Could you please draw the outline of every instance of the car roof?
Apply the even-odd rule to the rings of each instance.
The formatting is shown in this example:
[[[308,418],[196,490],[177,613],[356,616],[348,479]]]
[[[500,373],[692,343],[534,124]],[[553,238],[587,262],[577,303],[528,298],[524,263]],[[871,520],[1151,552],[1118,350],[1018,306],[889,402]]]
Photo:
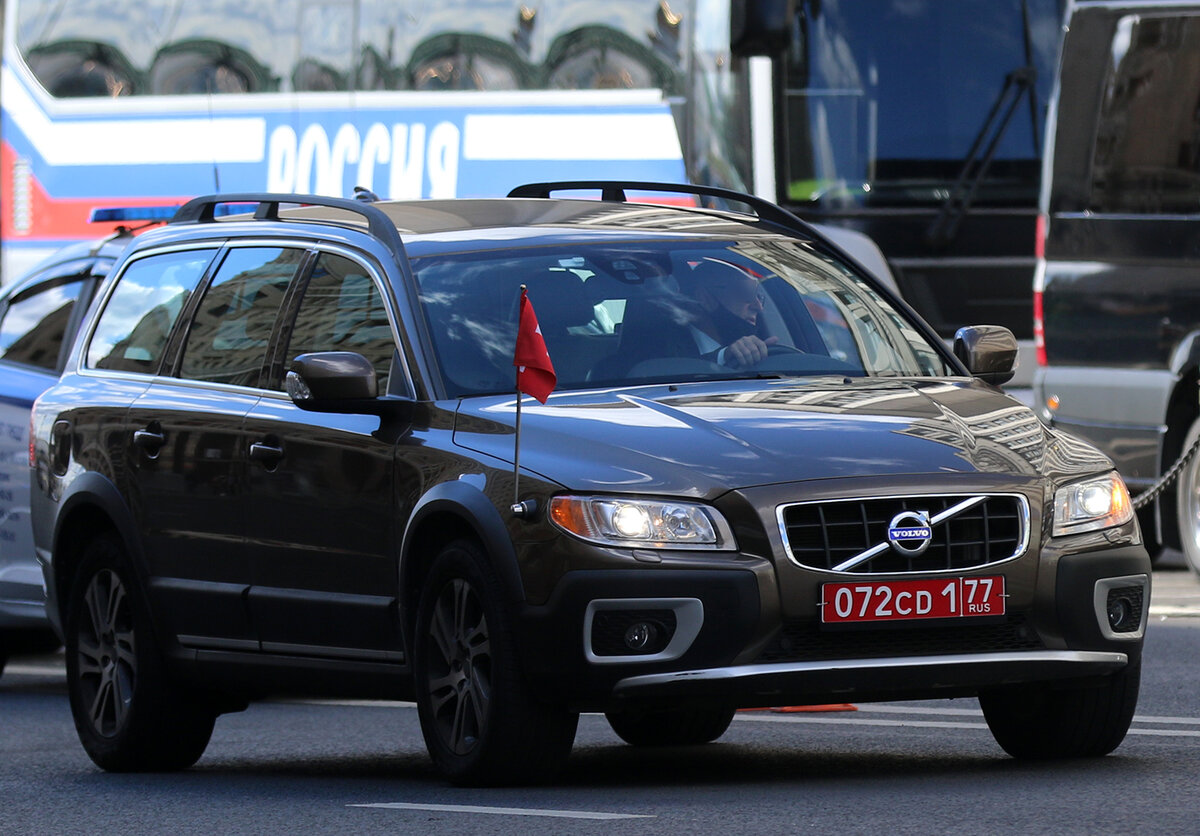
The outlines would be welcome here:
[[[665,186],[688,193],[731,195],[732,199],[748,201],[751,214],[697,205],[694,196],[685,200],[670,198],[675,205],[626,201],[623,191],[616,199],[606,192],[604,200],[534,196],[386,201],[364,201],[306,195],[260,194],[213,195],[197,198],[184,205],[169,224],[142,237],[148,244],[177,236],[184,238],[222,236],[225,223],[231,236],[294,234],[304,238],[304,224],[322,225],[322,237],[330,227],[370,235],[392,252],[397,261],[443,252],[511,247],[516,240],[526,245],[688,237],[723,237],[788,236],[799,240],[818,241],[837,252],[838,248],[807,224],[773,205],[749,196],[706,187]],[[239,204],[254,209],[247,213]]]
[[[850,265],[858,265],[854,258],[820,231],[781,207],[755,196],[716,187],[628,181],[577,181],[520,185],[505,198],[467,198],[388,201],[277,193],[237,193],[200,196],[181,206],[169,223],[140,237],[145,243],[131,250],[177,241],[210,240],[223,237],[291,236],[354,244],[353,237],[364,233],[389,252],[396,263],[436,254],[509,248],[519,241],[524,246],[696,238],[787,238],[812,244]],[[859,268],[868,279],[882,285],[866,268]],[[587,192],[596,192],[594,200],[580,197]],[[719,208],[733,204],[743,211]]]

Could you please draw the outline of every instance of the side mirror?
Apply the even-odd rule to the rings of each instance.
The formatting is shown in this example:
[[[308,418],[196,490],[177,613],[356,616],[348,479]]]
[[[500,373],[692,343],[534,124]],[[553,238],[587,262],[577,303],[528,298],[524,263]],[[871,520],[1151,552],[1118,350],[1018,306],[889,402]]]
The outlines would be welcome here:
[[[991,384],[1000,385],[1012,379],[1016,368],[1018,348],[1017,341],[1009,329],[1001,326],[984,325],[960,328],[956,333],[953,348],[954,354],[966,367],[971,375]]]
[[[795,10],[795,0],[732,0],[730,8],[730,51],[735,56],[743,57],[759,55],[772,56],[785,50],[790,43]]]
[[[363,355],[352,352],[320,352],[299,355],[293,360],[285,378],[286,391],[294,403],[302,409],[320,412],[361,413],[378,413],[378,386],[375,368]]]

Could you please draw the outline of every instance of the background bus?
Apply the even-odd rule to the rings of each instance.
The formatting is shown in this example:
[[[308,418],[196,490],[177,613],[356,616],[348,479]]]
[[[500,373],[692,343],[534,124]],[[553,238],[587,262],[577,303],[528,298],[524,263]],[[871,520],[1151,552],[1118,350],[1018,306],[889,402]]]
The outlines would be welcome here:
[[[774,146],[756,148],[761,191],[807,219],[852,227],[871,235],[887,256],[904,295],[944,337],[968,321],[1006,325],[1031,349],[1035,224],[1045,115],[1062,37],[1063,0],[797,0],[792,11],[782,2],[747,0],[761,26],[734,43],[737,53],[771,55],[773,66],[760,70],[751,93],[768,101],[754,110],[770,123],[757,134],[774,138]],[[1026,375],[1034,368],[1031,355],[1023,364]]]
[[[745,168],[709,160],[722,154],[721,122],[741,122],[736,111],[710,107],[706,94],[717,94],[719,38],[658,0],[553,0],[533,8],[504,0],[211,0],[202,4],[171,0],[9,0],[2,92],[3,132],[2,189],[6,274],[66,240],[97,236],[85,219],[95,204],[167,204],[212,191],[296,191],[348,196],[359,184],[387,198],[501,195],[520,182],[599,177],[680,181],[713,168]],[[703,124],[703,140],[688,127]]]
[[[1030,337],[1034,226],[1042,115],[1060,37],[1061,0],[613,0],[548,0],[528,6],[515,0],[207,0],[8,0],[0,100],[3,112],[0,196],[5,275],[13,276],[66,241],[97,236],[85,221],[93,205],[171,204],[204,192],[280,190],[348,196],[359,185],[393,198],[504,194],[517,182],[592,178],[685,181],[749,190],[786,205],[805,217],[866,232],[883,246],[908,300],[947,338],[962,323],[995,322]]]

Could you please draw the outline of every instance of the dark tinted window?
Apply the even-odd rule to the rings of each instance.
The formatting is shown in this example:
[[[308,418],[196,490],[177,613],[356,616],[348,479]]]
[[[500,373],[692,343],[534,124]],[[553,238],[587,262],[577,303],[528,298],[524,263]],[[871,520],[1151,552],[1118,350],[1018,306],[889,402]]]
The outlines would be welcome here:
[[[16,297],[9,305],[0,322],[0,359],[55,370],[58,358],[74,306],[83,288],[84,279],[39,286]]]
[[[349,351],[364,355],[377,370],[380,392],[386,391],[395,349],[395,345],[384,298],[363,265],[341,256],[322,253],[307,285],[291,337],[287,354],[288,360],[304,353],[331,351]]]
[[[837,261],[786,239],[745,243],[695,238],[644,245],[537,247],[413,259],[422,304],[445,388],[452,397],[514,390],[513,360],[521,285],[526,287],[562,391],[604,385],[630,385],[669,380],[696,380],[777,375],[911,376],[948,374],[943,360],[901,313]],[[771,355],[760,363],[737,369],[721,351],[734,341],[752,335],[770,341]]]
[[[130,264],[119,279],[98,320],[88,348],[86,363],[87,367],[146,373],[157,373],[168,338],[181,311],[203,275],[215,252],[205,249],[169,253],[142,258]]]
[[[257,385],[278,310],[297,265],[304,254],[303,249],[265,248],[235,249],[228,254],[199,304],[185,343],[180,374],[186,378],[246,386]]]
[[[792,199],[830,204],[847,203],[898,205],[943,200],[945,188],[957,178],[978,136],[996,136],[994,154],[975,200],[979,203],[1030,202],[1036,195],[1044,114],[1057,57],[1063,6],[1062,0],[1020,0],[905,2],[894,0],[807,0],[798,4],[797,38],[785,55],[788,194]],[[1000,115],[1012,108],[1006,127],[995,134],[983,132],[995,105]]]
[[[1200,212],[1200,58],[1200,17],[1154,17],[1126,16],[1117,23],[1111,50],[1111,62],[1098,120],[1093,165],[1091,208],[1096,212],[1169,214]]]

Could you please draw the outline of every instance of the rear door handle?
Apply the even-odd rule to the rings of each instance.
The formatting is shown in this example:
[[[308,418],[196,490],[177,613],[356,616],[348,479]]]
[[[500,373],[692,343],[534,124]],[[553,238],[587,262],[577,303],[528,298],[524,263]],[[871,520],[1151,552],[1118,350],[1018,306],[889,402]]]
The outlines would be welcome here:
[[[269,469],[273,469],[284,456],[284,451],[281,445],[277,443],[271,443],[267,441],[251,443],[249,450],[249,455],[252,460],[259,462]]]
[[[141,449],[151,459],[155,459],[167,439],[156,422],[143,429],[134,431],[133,436],[134,444]]]

